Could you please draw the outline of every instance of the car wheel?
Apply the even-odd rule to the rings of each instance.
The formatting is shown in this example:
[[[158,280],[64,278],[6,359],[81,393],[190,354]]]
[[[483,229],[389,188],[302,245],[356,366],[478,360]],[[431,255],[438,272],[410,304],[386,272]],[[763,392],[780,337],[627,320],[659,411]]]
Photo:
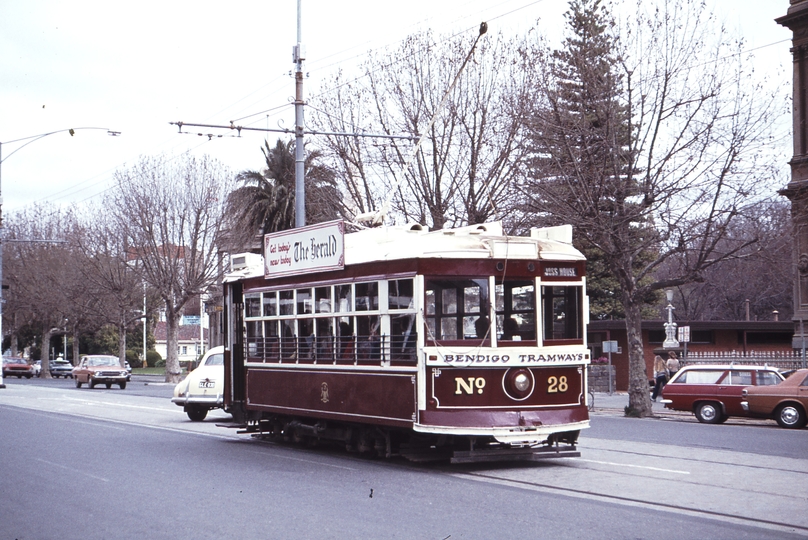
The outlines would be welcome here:
[[[82,384],[82,383],[78,377],[77,376],[75,380],[76,388],[81,388]]]
[[[112,384],[110,383],[105,383],[106,388],[109,389],[111,388]]]
[[[90,389],[93,389],[95,387],[95,383],[91,377],[89,377],[88,380],[88,385]]]
[[[122,390],[126,388],[126,381],[122,381],[124,382],[120,382],[119,385],[120,389]]]
[[[781,406],[777,409],[776,416],[776,420],[781,427],[788,428],[803,428],[806,424],[806,413],[797,405],[788,403]]]
[[[192,408],[187,408],[186,412],[190,420],[198,422],[198,421],[202,421],[206,418],[208,410],[204,408],[198,407],[194,407]]]
[[[720,423],[723,413],[718,403],[714,402],[701,402],[696,407],[694,413],[699,422],[711,424]]]
[[[32,377],[32,375],[26,375],[27,380],[28,379],[31,379]]]

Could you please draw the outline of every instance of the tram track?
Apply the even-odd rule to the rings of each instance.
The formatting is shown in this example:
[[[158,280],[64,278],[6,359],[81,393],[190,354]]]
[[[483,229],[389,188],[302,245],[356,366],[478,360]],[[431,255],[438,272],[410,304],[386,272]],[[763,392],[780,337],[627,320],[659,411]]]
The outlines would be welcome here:
[[[680,505],[671,501],[657,502],[628,496],[605,493],[592,490],[574,488],[527,480],[507,479],[497,475],[483,472],[452,472],[452,476],[488,482],[495,484],[523,489],[528,489],[549,494],[557,494],[596,501],[655,510],[668,513],[673,513],[690,517],[717,520],[744,526],[753,526],[775,531],[794,534],[798,534],[808,537],[808,526],[791,523],[784,523],[767,519],[744,516],[724,511],[714,511],[686,505]]]
[[[808,519],[804,511],[808,495],[804,480],[808,472],[808,462],[804,459],[771,455],[767,456],[742,451],[719,448],[627,440],[586,438],[580,442],[581,457],[553,460],[531,467],[470,468],[463,470],[443,470],[466,479],[622,505],[662,511],[690,517],[729,522],[742,526],[751,526],[808,537]]]

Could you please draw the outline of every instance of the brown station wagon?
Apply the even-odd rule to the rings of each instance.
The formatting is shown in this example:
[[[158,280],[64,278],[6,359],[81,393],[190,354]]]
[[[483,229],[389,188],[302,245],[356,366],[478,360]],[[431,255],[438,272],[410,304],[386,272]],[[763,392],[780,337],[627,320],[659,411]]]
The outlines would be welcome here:
[[[662,401],[668,409],[687,411],[692,411],[700,422],[712,424],[723,423],[731,416],[750,416],[741,406],[743,388],[750,386],[773,386],[782,381],[783,377],[776,368],[764,366],[742,365],[693,365],[681,369],[662,390]]]
[[[765,387],[743,389],[741,406],[753,417],[774,418],[782,428],[803,428],[808,421],[806,413],[808,409],[808,369],[802,369],[794,372],[784,381],[776,385]]]

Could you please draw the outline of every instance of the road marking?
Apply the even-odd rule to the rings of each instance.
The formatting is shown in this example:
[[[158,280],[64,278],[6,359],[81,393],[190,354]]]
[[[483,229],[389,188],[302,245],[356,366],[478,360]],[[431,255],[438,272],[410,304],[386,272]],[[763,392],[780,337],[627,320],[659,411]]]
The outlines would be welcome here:
[[[345,470],[353,471],[357,471],[359,469],[343,466],[339,466],[308,459],[296,458],[275,454],[270,455],[265,453],[252,450],[248,450],[249,453],[257,454],[266,457],[270,457],[273,459],[277,458],[313,464],[329,467]],[[275,448],[282,448],[284,447],[279,445]]]
[[[37,461],[50,465],[57,467],[89,477],[100,481],[109,482],[109,479],[89,474],[81,470],[70,467],[65,466],[61,464],[52,462],[37,458]]]
[[[581,461],[591,463],[615,466],[623,467],[636,468],[657,471],[662,472],[666,472],[678,474],[683,474],[687,475],[692,474],[688,471],[685,471],[653,467],[619,463],[613,462],[602,461],[579,458],[570,458],[571,460],[576,461]]]

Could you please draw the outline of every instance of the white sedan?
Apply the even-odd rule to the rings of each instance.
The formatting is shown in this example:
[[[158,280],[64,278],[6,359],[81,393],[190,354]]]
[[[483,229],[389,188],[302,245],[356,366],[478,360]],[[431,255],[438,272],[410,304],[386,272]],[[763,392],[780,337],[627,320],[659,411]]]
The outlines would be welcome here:
[[[209,410],[223,407],[224,371],[224,347],[220,346],[210,349],[205,355],[197,368],[187,375],[185,379],[176,385],[172,402],[182,407],[191,421],[201,421],[205,419]]]

